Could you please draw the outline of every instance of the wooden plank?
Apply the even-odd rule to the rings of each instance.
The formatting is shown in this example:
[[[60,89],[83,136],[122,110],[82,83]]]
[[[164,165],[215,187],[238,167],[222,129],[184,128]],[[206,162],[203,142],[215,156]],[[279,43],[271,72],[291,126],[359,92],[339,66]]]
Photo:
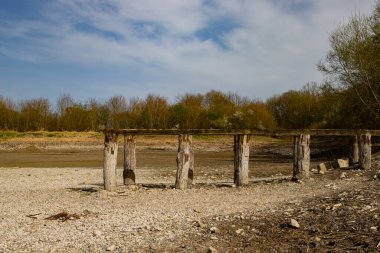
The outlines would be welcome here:
[[[270,136],[276,137],[277,136],[297,136],[303,134],[307,134],[313,136],[347,136],[362,135],[368,133],[372,136],[380,136],[380,130],[351,129],[303,129],[287,130],[265,131],[254,130],[236,129],[104,129],[103,132],[106,133],[113,133],[129,135],[178,135],[182,134],[197,135],[243,135]]]

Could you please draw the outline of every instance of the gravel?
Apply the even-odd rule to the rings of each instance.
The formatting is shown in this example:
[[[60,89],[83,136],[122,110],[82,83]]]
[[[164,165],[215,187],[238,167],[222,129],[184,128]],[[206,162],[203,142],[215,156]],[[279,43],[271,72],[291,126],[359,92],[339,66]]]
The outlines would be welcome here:
[[[98,168],[0,168],[0,201],[0,252],[143,252],[141,249],[163,248],[167,242],[175,243],[176,240],[190,233],[196,233],[203,226],[202,219],[213,216],[229,217],[235,213],[269,212],[272,208],[287,203],[298,203],[305,199],[332,193],[337,190],[353,189],[357,186],[365,183],[364,179],[357,177],[353,180],[333,180],[323,177],[301,184],[294,183],[287,180],[268,183],[253,183],[243,188],[235,188],[215,185],[214,187],[196,187],[186,190],[176,190],[169,186],[174,183],[167,180],[168,187],[159,187],[163,179],[152,176],[151,170],[139,170],[138,178],[139,187],[127,188],[122,186],[122,171],[118,170],[119,186],[117,193],[107,193],[102,190],[102,170]],[[212,236],[216,238],[219,231],[215,230]],[[333,182],[334,187],[325,187]],[[142,184],[149,184],[151,187],[143,187]],[[207,181],[212,185],[216,181]],[[244,219],[243,215],[239,218]]]

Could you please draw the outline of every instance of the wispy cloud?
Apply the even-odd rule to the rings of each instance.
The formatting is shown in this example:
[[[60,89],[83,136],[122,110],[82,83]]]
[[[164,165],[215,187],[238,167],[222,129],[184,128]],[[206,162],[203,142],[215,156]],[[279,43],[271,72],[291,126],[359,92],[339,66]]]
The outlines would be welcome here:
[[[373,5],[372,1],[350,0],[323,0],[319,1],[303,0],[235,0],[167,0],[163,1],[149,0],[132,1],[120,0],[75,0],[69,1],[59,0],[40,6],[40,19],[3,19],[0,23],[0,54],[9,58],[36,64],[70,64],[82,67],[100,69],[112,66],[119,70],[118,78],[102,80],[112,86],[114,93],[127,91],[136,95],[153,92],[172,97],[179,93],[219,89],[227,91],[234,91],[253,97],[265,97],[293,88],[298,88],[309,81],[321,81],[322,77],[316,70],[315,65],[328,51],[328,34],[336,27],[339,22],[356,12],[368,13]],[[94,83],[91,77],[91,84],[85,77],[81,77],[84,84],[93,87]],[[126,70],[127,75],[122,75],[122,69]]]

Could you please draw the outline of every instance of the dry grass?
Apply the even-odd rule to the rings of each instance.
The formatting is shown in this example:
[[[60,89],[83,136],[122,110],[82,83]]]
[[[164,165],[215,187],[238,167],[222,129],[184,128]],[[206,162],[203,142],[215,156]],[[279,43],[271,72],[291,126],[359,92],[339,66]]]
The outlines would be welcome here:
[[[0,132],[0,142],[27,143],[68,143],[102,143],[104,139],[103,133],[90,131],[88,132],[69,132],[65,131],[59,132],[37,131],[31,132],[1,131]],[[163,144],[173,144],[177,143],[177,136],[161,135],[150,135],[148,136],[138,136],[136,137],[139,143],[156,145]],[[222,136],[204,135],[202,136],[194,136],[193,141],[197,143],[206,143],[212,145],[217,145],[221,143],[233,143],[233,136]],[[276,143],[285,141],[287,140],[261,136],[253,136],[252,140],[255,144]],[[123,143],[123,137],[121,135],[118,142]]]

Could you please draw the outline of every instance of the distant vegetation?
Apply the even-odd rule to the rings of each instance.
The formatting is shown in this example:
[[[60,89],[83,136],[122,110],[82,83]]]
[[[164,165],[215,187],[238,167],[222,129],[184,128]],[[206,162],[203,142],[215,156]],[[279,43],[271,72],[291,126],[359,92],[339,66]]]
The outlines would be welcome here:
[[[76,101],[68,94],[62,95],[54,105],[44,98],[26,100],[16,103],[11,99],[0,96],[0,130],[29,131],[45,130],[50,131],[95,131],[103,127],[118,128],[201,128],[264,129],[270,130],[280,128],[288,129],[303,128],[367,128],[378,129],[380,125],[380,2],[378,1],[372,14],[368,16],[355,16],[346,24],[340,26],[330,37],[331,48],[324,62],[319,63],[318,67],[326,76],[326,81],[321,84],[313,83],[305,85],[301,90],[292,90],[272,97],[265,101],[255,100],[232,93],[224,93],[214,90],[204,94],[185,94],[179,97],[175,103],[169,103],[166,98],[158,95],[149,95],[144,99],[135,98],[127,99],[123,96],[113,96],[103,103],[93,98],[83,102]]]

